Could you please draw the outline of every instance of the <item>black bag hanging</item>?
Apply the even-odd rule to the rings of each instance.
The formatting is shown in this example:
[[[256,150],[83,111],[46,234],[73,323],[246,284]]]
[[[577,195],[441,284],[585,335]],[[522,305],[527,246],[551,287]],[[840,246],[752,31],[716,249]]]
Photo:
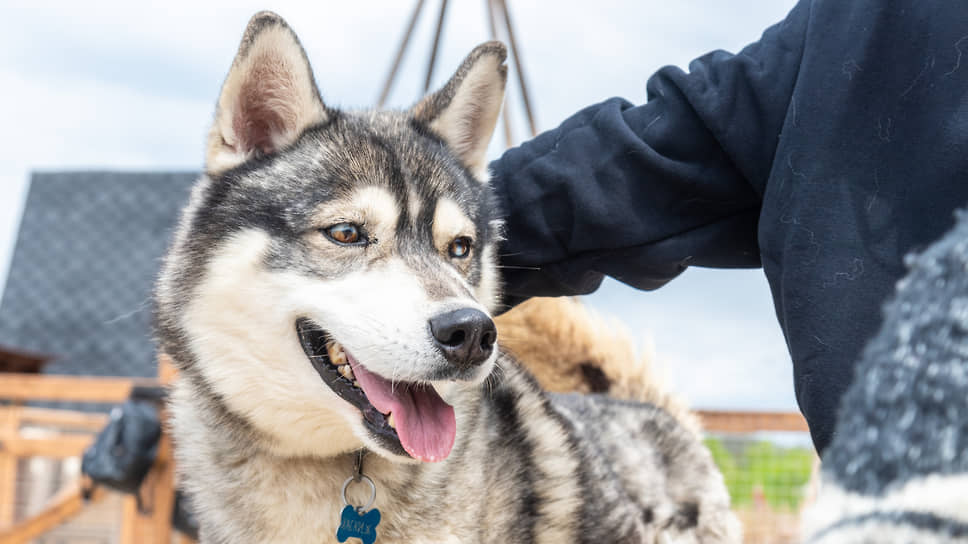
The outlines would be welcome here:
[[[84,452],[81,467],[83,473],[91,478],[94,482],[122,492],[137,495],[142,482],[156,459],[161,432],[161,426],[157,404],[151,401],[139,400],[133,398],[112,409],[109,422],[99,434],[92,445]]]

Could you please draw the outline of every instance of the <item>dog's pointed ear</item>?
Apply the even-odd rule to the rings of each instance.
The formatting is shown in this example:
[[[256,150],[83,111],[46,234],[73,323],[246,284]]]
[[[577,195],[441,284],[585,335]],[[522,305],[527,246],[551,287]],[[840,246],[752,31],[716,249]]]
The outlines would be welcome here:
[[[273,153],[293,142],[308,127],[325,121],[327,113],[314,80],[310,65],[298,38],[282,18],[264,10],[251,18],[218,100],[214,122],[209,134],[206,157],[206,170],[210,173],[218,173],[242,163],[255,155]]]
[[[486,170],[485,155],[502,106],[508,69],[504,63],[507,57],[506,47],[501,42],[491,41],[477,46],[465,59],[455,74],[442,89],[424,98],[412,110],[415,119],[427,125],[445,141],[467,168],[483,179]]]

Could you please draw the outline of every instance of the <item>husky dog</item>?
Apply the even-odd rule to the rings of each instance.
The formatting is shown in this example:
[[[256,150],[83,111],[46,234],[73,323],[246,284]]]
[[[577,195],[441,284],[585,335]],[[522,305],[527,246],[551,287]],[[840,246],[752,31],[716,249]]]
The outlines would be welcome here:
[[[737,542],[740,534],[721,477],[698,438],[659,407],[593,396],[548,396],[525,370],[498,349],[491,314],[499,300],[495,251],[500,225],[486,180],[485,151],[501,106],[506,76],[504,45],[490,41],[473,50],[447,84],[405,112],[344,112],[324,105],[303,49],[292,30],[275,14],[259,13],[251,20],[222,89],[207,145],[206,172],[197,183],[163,268],[157,291],[159,344],[181,369],[171,396],[172,426],[181,481],[190,493],[204,544],[332,542],[367,528],[370,496],[381,520],[362,541],[405,543],[494,542]],[[341,524],[344,501],[367,515]],[[351,478],[361,471],[374,489]]]

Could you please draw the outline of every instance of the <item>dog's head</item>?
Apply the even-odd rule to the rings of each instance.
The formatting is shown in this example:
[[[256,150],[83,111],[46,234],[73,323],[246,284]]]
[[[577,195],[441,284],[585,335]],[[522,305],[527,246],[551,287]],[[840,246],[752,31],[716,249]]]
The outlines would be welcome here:
[[[473,50],[446,85],[405,112],[343,112],[324,105],[305,54],[293,31],[275,14],[259,13],[251,20],[222,89],[207,146],[206,173],[195,190],[163,272],[158,295],[163,348],[170,350],[230,408],[272,438],[279,453],[327,455],[364,446],[390,457],[431,461],[447,457],[456,433],[454,409],[444,400],[452,389],[481,384],[497,359],[496,332],[490,317],[497,295],[495,247],[498,226],[486,180],[485,152],[501,106],[506,77],[504,45],[490,41]]]

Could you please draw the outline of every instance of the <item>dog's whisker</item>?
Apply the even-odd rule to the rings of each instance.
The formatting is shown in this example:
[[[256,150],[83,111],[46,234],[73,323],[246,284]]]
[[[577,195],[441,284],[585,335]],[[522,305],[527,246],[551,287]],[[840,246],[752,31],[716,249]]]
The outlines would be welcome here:
[[[502,269],[509,269],[530,270],[539,271],[542,269],[539,267],[520,266],[512,265],[496,265],[495,268]]]

